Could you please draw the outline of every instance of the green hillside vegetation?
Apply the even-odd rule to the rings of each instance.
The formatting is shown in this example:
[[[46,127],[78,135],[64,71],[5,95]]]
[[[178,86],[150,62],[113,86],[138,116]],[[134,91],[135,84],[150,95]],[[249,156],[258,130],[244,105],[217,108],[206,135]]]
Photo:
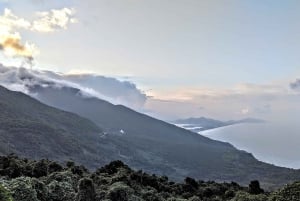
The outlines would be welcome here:
[[[183,183],[176,183],[171,181],[165,176],[150,175],[142,171],[134,171],[120,161],[115,161],[101,168],[96,169],[94,172],[89,172],[85,167],[74,164],[74,162],[67,162],[65,166],[59,164],[55,162],[47,160],[33,161],[34,160],[21,159],[13,155],[0,157],[0,201],[102,201],[202,201],[300,201],[300,187],[299,183],[290,184],[274,192],[265,192],[260,187],[258,181],[252,181],[248,187],[243,187],[234,182],[228,183],[218,183],[211,181],[200,181],[187,177]]]

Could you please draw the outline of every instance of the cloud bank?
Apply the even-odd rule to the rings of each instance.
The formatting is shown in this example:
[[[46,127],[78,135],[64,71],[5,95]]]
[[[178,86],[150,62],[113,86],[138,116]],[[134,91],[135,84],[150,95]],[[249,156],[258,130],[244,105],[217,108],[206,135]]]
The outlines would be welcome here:
[[[114,104],[121,104],[136,110],[142,110],[146,100],[147,96],[132,83],[125,81],[120,81],[116,79],[97,75],[90,75],[86,74],[78,75],[72,75],[56,73],[49,71],[44,71],[32,70],[24,68],[10,67],[6,67],[0,64],[0,84],[9,89],[15,91],[19,91],[34,97],[36,95],[33,89],[37,86],[45,88],[53,88],[60,89],[64,87],[78,89],[79,91],[77,95],[79,95],[85,98],[94,97],[108,101]]]
[[[87,98],[94,97],[108,101],[114,104],[119,104],[124,105],[140,112],[143,112],[155,117],[166,120],[173,120],[178,118],[197,117],[203,116],[226,120],[231,119],[238,119],[250,117],[264,119],[268,121],[295,121],[299,119],[300,110],[299,105],[299,93],[294,91],[299,89],[299,80],[290,83],[270,84],[259,85],[257,84],[241,84],[229,89],[197,88],[191,89],[179,89],[172,91],[166,91],[148,96],[133,83],[99,75],[91,74],[65,74],[48,71],[32,70],[24,68],[8,67],[0,65],[0,84],[11,90],[24,92],[33,97],[37,97],[37,93],[34,89],[38,86],[46,88],[49,87],[59,89],[66,87],[79,90],[77,95]]]
[[[78,84],[86,88],[90,88],[96,91],[101,92],[104,96],[113,98],[115,103],[116,102],[139,110],[142,109],[147,99],[147,97],[145,93],[138,89],[134,83],[126,81],[120,81],[114,78],[97,75],[89,74],[67,74],[62,76],[64,79]]]

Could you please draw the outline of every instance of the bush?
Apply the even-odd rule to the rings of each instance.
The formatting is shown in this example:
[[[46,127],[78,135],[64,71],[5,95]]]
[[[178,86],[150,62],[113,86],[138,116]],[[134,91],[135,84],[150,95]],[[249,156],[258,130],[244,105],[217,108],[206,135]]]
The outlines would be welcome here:
[[[50,201],[74,201],[74,199],[76,196],[76,194],[71,184],[66,182],[62,182],[54,181],[48,185],[48,195],[49,195],[47,200]]]
[[[47,176],[48,170],[48,166],[46,161],[44,160],[42,160],[34,164],[33,171],[33,177],[37,177],[37,178],[45,176]]]
[[[272,201],[299,201],[300,199],[300,182],[295,182],[295,183],[288,185],[276,192],[275,192],[271,195],[269,200]]]
[[[63,172],[55,172],[49,175],[48,176],[46,179],[46,183],[48,184],[52,182],[52,181],[63,182],[70,184],[74,190],[77,189],[78,181],[79,179],[77,175],[71,174],[73,173],[69,171],[65,171]]]
[[[9,190],[10,191],[12,196],[15,201],[39,201],[37,197],[37,193],[33,187],[32,186],[32,182],[31,178],[25,177],[18,177],[20,178],[13,179],[7,182],[6,185]]]
[[[259,181],[255,180],[253,181],[251,181],[249,185],[249,193],[252,194],[256,195],[259,194],[264,193],[264,190],[260,188],[260,186]]]
[[[197,189],[199,185],[196,180],[192,179],[194,178],[186,177],[185,182],[188,186],[189,185],[194,188]]]
[[[13,199],[10,192],[4,187],[1,185],[0,186],[0,201],[13,201]]]
[[[92,180],[88,178],[84,178],[79,181],[77,199],[77,201],[94,201],[95,199],[95,190],[93,180]]]
[[[47,201],[48,194],[48,190],[45,184],[41,181],[35,178],[33,178],[31,182],[31,184],[32,188],[36,191],[37,197],[40,201]]]
[[[129,197],[133,192],[133,190],[128,186],[122,182],[116,182],[110,186],[108,194],[108,198],[114,201],[127,201]]]
[[[51,162],[48,166],[48,173],[50,174],[54,172],[59,172],[63,170],[63,167],[59,164],[55,162]]]
[[[231,201],[266,201],[268,200],[267,196],[263,194],[257,195],[253,195],[246,192],[238,191],[240,192],[237,192],[235,197],[230,200]]]

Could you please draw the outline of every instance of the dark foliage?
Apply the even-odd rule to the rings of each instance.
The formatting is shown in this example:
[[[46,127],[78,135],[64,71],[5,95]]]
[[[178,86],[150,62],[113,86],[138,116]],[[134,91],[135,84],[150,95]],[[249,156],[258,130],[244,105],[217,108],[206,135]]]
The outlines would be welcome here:
[[[167,177],[154,176],[141,171],[135,171],[131,169],[121,161],[115,161],[99,169],[92,173],[88,172],[83,166],[78,166],[75,164],[64,166],[48,160],[34,161],[21,159],[13,155],[0,158],[0,169],[1,173],[0,180],[0,201],[39,201],[133,201],[234,201],[298,201],[300,198],[300,187],[299,183],[292,184],[272,193],[266,193],[261,189],[258,181],[252,181],[248,187],[243,187],[234,182],[230,183],[218,183],[211,181],[198,181],[192,178],[187,177],[183,183],[177,183],[169,181]],[[14,174],[11,172],[18,172],[18,177]],[[32,170],[31,174],[28,170]]]
[[[83,178],[79,180],[78,191],[78,192],[77,196],[76,201],[95,201],[95,190],[93,180],[88,178]]]
[[[249,185],[249,193],[252,194],[260,194],[264,192],[264,190],[260,188],[260,186],[259,181],[255,180],[253,181],[251,181]]]

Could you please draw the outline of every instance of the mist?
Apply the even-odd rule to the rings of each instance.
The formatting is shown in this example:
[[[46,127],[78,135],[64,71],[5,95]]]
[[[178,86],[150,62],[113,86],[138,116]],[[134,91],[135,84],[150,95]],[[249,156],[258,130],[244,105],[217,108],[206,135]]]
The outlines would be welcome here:
[[[201,132],[201,134],[213,139],[231,143],[233,145],[240,150],[244,150],[248,152],[253,154],[259,160],[280,166],[293,168],[300,169],[300,157],[297,151],[300,145],[300,137],[299,133],[300,129],[300,125],[295,122],[285,123],[287,122],[265,122],[267,123],[255,124],[240,124]]]
[[[121,104],[136,110],[141,110],[147,98],[143,92],[136,87],[136,85],[127,81],[120,81],[114,78],[92,75],[71,75],[53,72],[49,71],[33,70],[25,68],[7,67],[0,64],[0,84],[9,89],[15,91],[20,91],[34,97],[37,95],[32,90],[36,85],[45,88],[52,88],[59,89],[64,87],[77,89],[80,96],[89,98],[90,97],[94,97],[108,101],[114,104]]]

